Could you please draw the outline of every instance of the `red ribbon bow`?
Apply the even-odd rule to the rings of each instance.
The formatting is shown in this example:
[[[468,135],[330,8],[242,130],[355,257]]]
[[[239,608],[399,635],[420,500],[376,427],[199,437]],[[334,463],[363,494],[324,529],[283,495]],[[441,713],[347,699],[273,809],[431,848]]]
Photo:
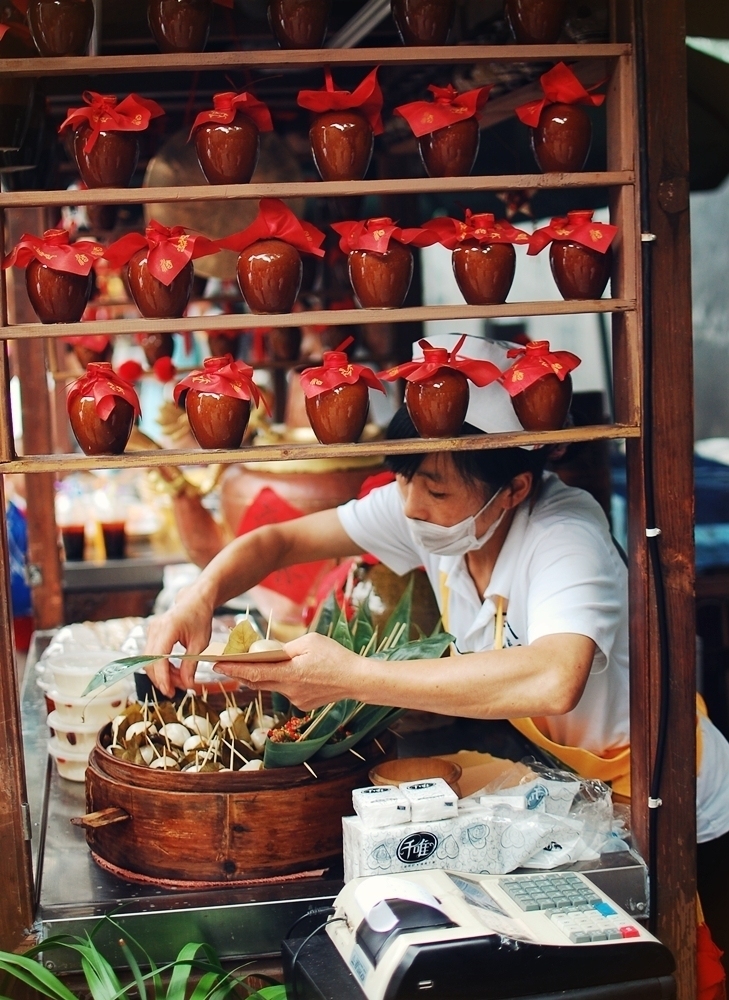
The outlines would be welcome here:
[[[602,253],[606,253],[618,232],[618,227],[610,224],[592,221],[593,212],[589,210],[570,211],[566,217],[556,217],[546,226],[535,231],[531,237],[528,255],[536,255],[553,241],[568,240],[576,242]]]
[[[451,125],[458,121],[473,117],[480,117],[489,95],[492,86],[483,86],[460,94],[450,83],[446,88],[430,84],[428,88],[434,95],[434,101],[416,101],[395,108],[393,112],[405,119],[416,137],[420,137]]]
[[[105,350],[110,342],[110,337],[105,335],[85,335],[81,336],[75,336],[63,338],[63,342],[72,346],[77,345],[84,346],[95,353],[102,354]]]
[[[174,400],[178,403],[183,393],[191,389],[233,397],[243,400],[252,400],[257,407],[263,398],[253,379],[253,369],[244,362],[234,361],[231,353],[220,357],[212,357],[204,359],[202,371],[198,370],[187,375],[174,388]],[[270,413],[268,406],[264,398],[264,404]]]
[[[8,14],[8,20],[0,25],[0,42],[4,37],[9,32],[33,49],[33,44],[31,34],[27,25],[21,19],[15,20],[14,15],[10,11]],[[13,5],[24,19],[27,14],[29,0],[12,0]]]
[[[321,247],[326,235],[310,223],[299,220],[283,201],[273,198],[262,198],[259,203],[259,212],[252,224],[244,230],[219,240],[217,244],[219,248],[240,252],[259,240],[274,238],[287,243],[301,251],[323,257],[326,253]]]
[[[445,348],[433,347],[425,340],[418,341],[424,353],[423,360],[404,363],[377,375],[381,380],[394,381],[398,378],[404,378],[408,381],[417,382],[425,380],[444,368],[454,369],[461,372],[478,387],[485,387],[500,378],[501,370],[490,361],[456,357],[466,338],[464,334],[450,352]]]
[[[269,109],[266,104],[254,97],[251,93],[245,91],[240,93],[230,92],[218,93],[213,96],[213,110],[201,112],[196,117],[191,130],[190,137],[194,134],[195,130],[202,125],[208,123],[230,125],[238,112],[245,114],[254,122],[260,132],[273,131],[273,123]]]
[[[2,269],[14,266],[25,268],[34,258],[53,270],[85,276],[89,274],[94,262],[104,256],[104,247],[92,241],[79,241],[70,245],[68,231],[53,229],[45,231],[41,238],[30,234],[23,234],[14,248],[2,261]]]
[[[540,81],[545,97],[540,100],[528,102],[516,108],[515,113],[524,124],[534,128],[538,126],[541,113],[544,107],[552,103],[573,104],[585,104],[593,106],[601,106],[605,99],[605,95],[593,95],[585,88],[575,75],[564,63],[560,62],[550,70],[541,76]],[[603,85],[599,82],[596,87]]]
[[[434,219],[424,223],[423,228],[436,235],[438,243],[453,251],[459,244],[468,240],[475,240],[481,244],[496,243],[528,244],[530,239],[527,233],[513,226],[505,220],[495,220],[494,214],[488,213],[475,214],[466,208],[464,222],[451,218],[443,217]]]
[[[104,95],[90,91],[85,91],[82,96],[86,106],[69,109],[65,120],[59,128],[59,134],[70,127],[78,128],[84,121],[90,125],[91,132],[84,146],[84,153],[90,152],[94,147],[101,131],[143,131],[148,127],[151,119],[166,114],[161,106],[152,100],[144,98],[134,93],[130,94],[119,103],[115,95]]]
[[[144,234],[132,233],[121,238],[106,249],[104,256],[113,268],[119,268],[128,261],[139,249],[149,248],[148,265],[150,273],[166,286],[170,284],[190,260],[219,252],[219,248],[217,243],[201,235],[187,233],[185,229],[179,226],[168,228],[151,219]]]
[[[299,106],[318,113],[335,110],[359,109],[367,119],[375,135],[381,134],[384,130],[381,114],[383,97],[377,78],[378,68],[373,69],[352,92],[336,88],[329,67],[325,67],[325,88],[318,90],[300,90],[297,100]]]
[[[563,382],[569,373],[581,364],[581,359],[569,352],[563,351],[550,352],[549,341],[536,341],[521,347],[512,349],[507,352],[507,357],[517,357],[516,362],[499,377],[501,382],[512,397],[523,391],[540,379],[551,374],[556,375]]]
[[[93,396],[99,417],[103,420],[107,420],[112,411],[116,397],[126,400],[133,408],[136,417],[141,413],[138,396],[132,385],[115,372],[109,362],[91,362],[87,366],[85,375],[73,382],[68,388],[67,405],[69,409],[77,396]]]
[[[437,236],[421,227],[413,228],[400,228],[390,217],[380,217],[359,221],[349,221],[332,224],[332,228],[340,235],[339,248],[346,254],[355,250],[366,250],[381,253],[387,252],[391,240],[420,247],[432,246],[437,240]]]
[[[368,367],[350,362],[345,350],[355,339],[349,336],[333,351],[324,352],[322,366],[305,369],[300,376],[301,385],[305,395],[309,398],[344,384],[354,384],[361,379],[371,388],[384,392],[376,374]]]

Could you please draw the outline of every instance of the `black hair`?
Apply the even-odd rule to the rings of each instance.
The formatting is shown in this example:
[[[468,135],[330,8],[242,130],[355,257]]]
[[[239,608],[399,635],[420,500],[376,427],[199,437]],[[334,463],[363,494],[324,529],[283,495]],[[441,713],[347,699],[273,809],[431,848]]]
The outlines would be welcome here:
[[[467,483],[481,482],[488,486],[492,494],[510,482],[517,475],[527,472],[533,473],[533,491],[541,479],[549,456],[550,448],[526,449],[516,447],[510,448],[448,452],[459,475]],[[385,464],[389,470],[409,481],[415,474],[428,453],[387,455]],[[395,413],[387,429],[386,436],[388,440],[400,440],[419,437],[405,405]],[[465,422],[460,435],[480,435],[485,432]]]

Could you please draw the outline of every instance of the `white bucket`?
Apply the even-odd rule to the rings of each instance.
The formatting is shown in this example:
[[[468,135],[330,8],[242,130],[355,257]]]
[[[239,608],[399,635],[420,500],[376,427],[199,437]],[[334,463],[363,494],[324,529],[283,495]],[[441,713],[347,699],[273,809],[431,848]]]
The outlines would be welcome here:
[[[87,757],[96,742],[96,738],[100,727],[94,723],[63,720],[57,710],[50,713],[47,718],[47,724],[59,743],[63,748],[79,752],[85,751]]]
[[[55,760],[58,772],[61,777],[76,782],[84,782],[89,753],[87,750],[78,751],[66,744],[60,743],[57,738],[51,738],[48,743],[48,751]]]

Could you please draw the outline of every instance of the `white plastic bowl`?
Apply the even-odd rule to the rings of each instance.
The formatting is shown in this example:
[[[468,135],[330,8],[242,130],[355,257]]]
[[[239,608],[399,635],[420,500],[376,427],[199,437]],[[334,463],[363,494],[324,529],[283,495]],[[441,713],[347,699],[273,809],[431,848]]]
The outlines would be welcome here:
[[[101,727],[93,723],[63,720],[55,710],[47,716],[47,725],[61,745],[79,752],[85,751],[87,756],[95,744],[98,731]]]
[[[95,674],[109,663],[118,658],[119,654],[113,651],[105,650],[88,651],[84,650],[69,654],[49,656],[44,662],[44,669],[40,675],[44,683],[51,683],[60,694],[74,697],[80,697]],[[123,691],[129,691],[129,682],[126,678],[105,689],[107,695],[117,695]]]
[[[51,738],[48,743],[48,751],[55,761],[59,775],[63,778],[76,782],[84,782],[89,753],[87,750],[78,751],[66,744],[59,742],[57,738]]]
[[[93,724],[100,728],[123,711],[127,703],[127,691],[109,695],[107,690],[96,691],[84,698],[64,695],[55,688],[46,690],[46,698],[52,702],[58,715],[59,720],[70,723],[86,723]]]

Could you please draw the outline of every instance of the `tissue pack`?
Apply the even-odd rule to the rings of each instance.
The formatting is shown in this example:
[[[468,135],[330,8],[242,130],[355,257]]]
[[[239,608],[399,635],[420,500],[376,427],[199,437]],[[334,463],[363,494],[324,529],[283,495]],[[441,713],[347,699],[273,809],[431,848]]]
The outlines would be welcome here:
[[[458,809],[458,797],[448,784],[441,778],[432,778],[401,784],[400,790],[410,804],[411,818],[413,822],[439,821],[449,819],[457,815]]]
[[[364,825],[369,828],[378,828],[402,824],[409,822],[411,815],[410,803],[397,786],[372,786],[353,790],[352,795],[352,801],[355,812]]]

